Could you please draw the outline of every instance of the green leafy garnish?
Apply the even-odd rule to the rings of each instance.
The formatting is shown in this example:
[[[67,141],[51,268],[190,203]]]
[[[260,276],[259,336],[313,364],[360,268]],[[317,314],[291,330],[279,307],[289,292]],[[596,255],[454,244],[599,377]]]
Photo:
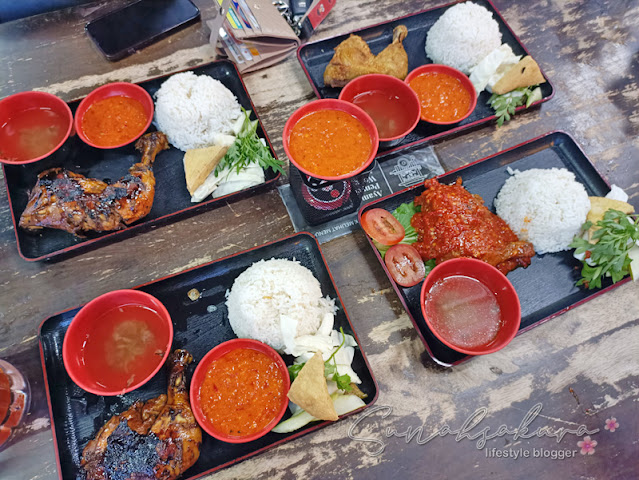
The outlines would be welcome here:
[[[335,360],[335,356],[345,343],[346,338],[343,330],[340,326],[340,332],[342,336],[342,341],[338,347],[324,363],[325,365],[325,376],[330,378],[336,382],[338,389],[348,392],[352,389],[351,385],[351,377],[347,374],[339,375],[337,369],[337,365]],[[294,381],[303,367],[307,362],[290,365],[288,369],[291,381]]]
[[[533,89],[529,87],[523,87],[501,95],[492,94],[487,103],[493,108],[497,117],[497,125],[502,126],[505,121],[509,121],[515,114],[515,109],[520,106],[525,105],[527,109],[534,102],[541,99],[541,90],[539,86]]]
[[[617,210],[609,209],[604,213],[604,218],[596,223],[597,228],[592,235],[592,242],[577,236],[569,246],[576,249],[575,254],[586,254],[582,262],[581,279],[577,282],[577,286],[583,285],[590,289],[601,288],[602,284],[602,279],[608,276],[616,283],[631,273],[630,268],[631,260],[629,253],[639,239],[639,227],[637,223],[637,215],[629,215]],[[592,226],[592,222],[586,222],[582,228],[586,231]]]
[[[291,365],[287,367],[288,369],[291,382],[295,380],[301,370],[304,366],[306,362],[303,363]]]
[[[244,115],[244,121],[235,141],[215,169],[215,177],[226,167],[230,170],[234,170],[238,173],[243,169],[247,167],[249,163],[255,161],[264,169],[269,168],[284,175],[285,173],[283,169],[284,162],[273,157],[270,150],[260,139],[257,134],[258,120],[250,121],[251,112],[242,108],[242,115]]]

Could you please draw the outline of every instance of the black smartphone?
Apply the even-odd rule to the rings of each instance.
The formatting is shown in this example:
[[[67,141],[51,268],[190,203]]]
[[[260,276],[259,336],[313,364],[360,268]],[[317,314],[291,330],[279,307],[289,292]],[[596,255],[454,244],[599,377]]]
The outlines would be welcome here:
[[[121,59],[198,20],[200,16],[200,10],[189,0],[140,0],[132,4],[91,21],[85,27],[88,34],[108,60],[114,61]]]

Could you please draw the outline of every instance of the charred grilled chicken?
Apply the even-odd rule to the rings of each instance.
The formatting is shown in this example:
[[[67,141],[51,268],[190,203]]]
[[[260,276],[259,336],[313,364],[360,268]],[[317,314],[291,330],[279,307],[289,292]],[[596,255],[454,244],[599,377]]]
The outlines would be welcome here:
[[[426,190],[415,200],[415,205],[421,207],[421,212],[416,213],[411,220],[411,224],[418,232],[418,241],[413,245],[424,259],[435,259],[437,263],[456,257],[473,257],[484,261],[496,267],[504,274],[520,266],[527,267],[535,253],[532,243],[520,240],[503,219],[491,212],[485,205],[482,197],[469,193],[462,185],[460,177],[454,185],[443,185],[433,178],[425,181]]]
[[[128,174],[116,182],[111,184],[95,179],[87,178],[79,174],[60,168],[53,168],[39,173],[36,184],[30,192],[28,204],[19,220],[19,226],[27,230],[36,231],[45,227],[59,229],[78,235],[92,231],[101,232],[121,229],[147,215],[150,211],[153,203],[155,190],[155,179],[152,168],[155,157],[160,151],[169,148],[168,140],[162,132],[154,132],[145,135],[138,140],[135,146],[142,154],[141,161],[130,168]]]
[[[393,31],[393,42],[376,56],[371,51],[367,43],[359,35],[352,35],[337,46],[333,57],[326,68],[324,74],[324,85],[335,87],[342,87],[355,78],[366,74],[377,73],[390,75],[403,80],[408,74],[408,58],[402,43],[408,32],[407,28],[403,25],[398,25]]]
[[[81,464],[85,471],[87,480],[174,480],[195,463],[199,457],[199,449],[202,439],[202,434],[191,410],[185,372],[188,365],[194,359],[186,350],[175,350],[168,359],[171,370],[169,380],[168,392],[145,402],[139,401],[122,413],[114,416],[99,430],[94,439],[90,440],[83,451]]]

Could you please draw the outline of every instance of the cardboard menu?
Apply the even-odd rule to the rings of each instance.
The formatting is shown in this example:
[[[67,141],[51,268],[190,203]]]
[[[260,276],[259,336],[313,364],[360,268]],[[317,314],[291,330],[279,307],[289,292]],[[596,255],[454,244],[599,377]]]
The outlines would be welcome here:
[[[335,0],[315,0],[306,15],[297,22],[289,23],[271,0],[216,0],[220,7],[217,15],[206,23],[211,30],[210,43],[216,46],[218,53],[231,59],[237,66],[240,73],[247,73],[270,66],[283,60],[296,51],[302,40],[299,35],[310,35],[314,29],[326,16],[334,4]]]

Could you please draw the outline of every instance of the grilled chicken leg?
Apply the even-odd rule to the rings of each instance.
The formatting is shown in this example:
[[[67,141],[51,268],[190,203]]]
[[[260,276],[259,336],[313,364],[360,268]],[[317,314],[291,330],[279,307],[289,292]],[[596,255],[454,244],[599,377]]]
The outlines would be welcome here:
[[[147,215],[150,211],[154,200],[155,182],[152,165],[156,155],[161,151],[169,147],[167,137],[161,132],[154,132],[145,135],[136,142],[136,149],[142,152],[141,161],[135,164],[129,169],[129,173],[115,183],[109,184],[100,180],[88,178],[76,173],[60,168],[52,168],[40,173],[36,183],[30,193],[28,204],[21,216],[19,226],[27,230],[36,231],[45,227],[59,229],[78,235],[93,231],[101,232],[121,229]]]
[[[146,402],[138,401],[123,413],[114,416],[99,430],[94,439],[90,440],[83,451],[81,462],[88,480],[171,480],[178,477],[199,459],[199,449],[202,439],[202,434],[190,407],[185,371],[194,358],[185,350],[175,350],[168,359],[171,369],[167,395],[163,394]]]
[[[324,85],[335,87],[342,87],[356,77],[367,74],[376,73],[391,75],[403,80],[408,74],[408,58],[402,43],[408,32],[407,28],[403,25],[398,25],[393,31],[393,38],[392,43],[382,50],[376,57],[371,51],[367,43],[359,35],[352,35],[337,46],[333,57],[330,61],[324,73]]]

